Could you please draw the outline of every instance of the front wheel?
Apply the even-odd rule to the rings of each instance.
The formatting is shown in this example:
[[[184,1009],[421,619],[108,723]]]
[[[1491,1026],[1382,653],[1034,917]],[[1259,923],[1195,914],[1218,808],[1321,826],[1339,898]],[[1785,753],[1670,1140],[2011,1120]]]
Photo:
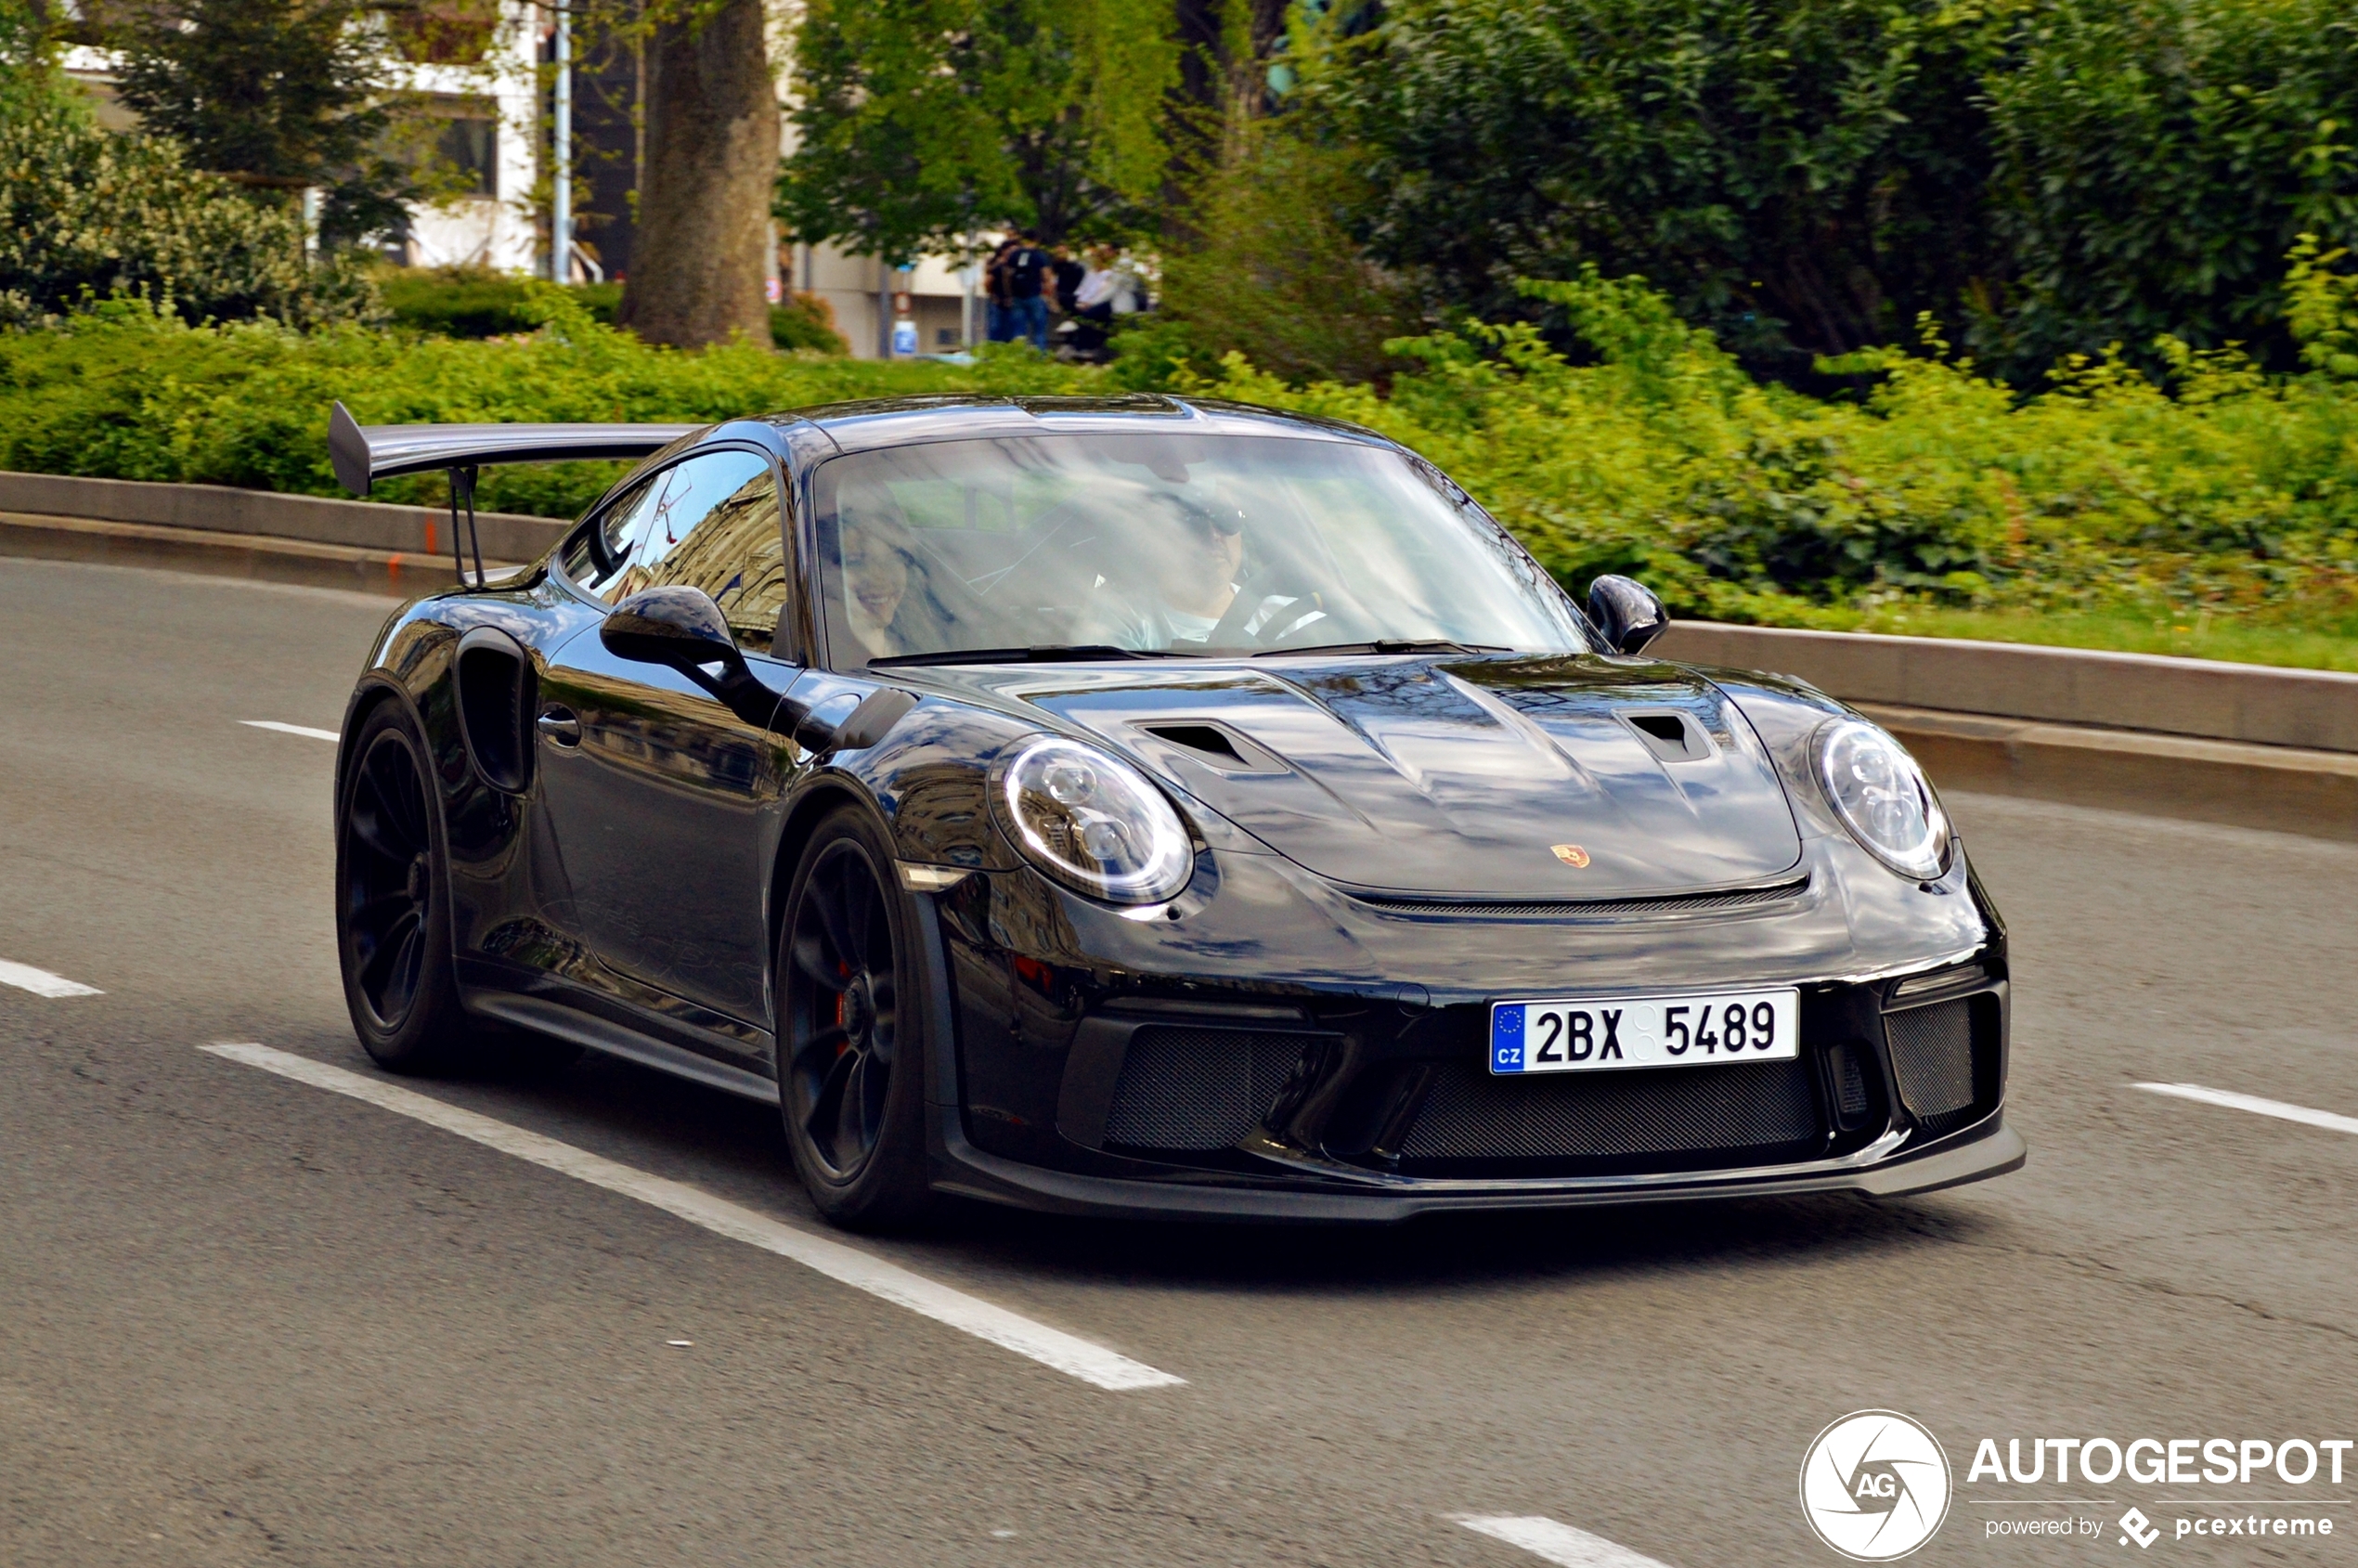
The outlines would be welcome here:
[[[908,914],[893,880],[890,850],[862,811],[847,806],[823,821],[802,854],[782,926],[775,970],[782,1112],[797,1173],[823,1216],[847,1228],[882,1229],[912,1223],[931,1205],[925,1154],[923,993]]]

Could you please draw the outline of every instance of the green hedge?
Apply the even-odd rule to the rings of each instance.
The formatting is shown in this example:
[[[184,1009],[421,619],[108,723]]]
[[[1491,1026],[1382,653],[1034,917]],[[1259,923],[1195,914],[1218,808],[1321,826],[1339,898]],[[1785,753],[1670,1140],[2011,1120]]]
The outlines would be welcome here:
[[[1581,280],[1523,287],[1570,317],[1597,363],[1573,365],[1526,324],[1393,343],[1419,364],[1380,398],[1366,386],[1288,387],[1233,356],[1209,391],[1372,425],[1425,453],[1466,486],[1570,584],[1611,569],[1642,577],[1684,612],[1783,624],[1846,624],[1862,611],[1906,602],[1984,609],[2118,610],[2338,622],[2358,611],[2358,382],[2326,370],[2269,378],[2235,353],[2196,353],[2165,339],[2157,349],[2174,369],[2166,386],[2115,359],[2066,361],[2050,392],[2026,400],[1929,343],[1924,356],[1873,350],[1829,369],[1872,375],[1875,389],[1860,401],[1823,401],[1750,379],[1708,332],[1689,326],[1640,281]],[[2352,280],[2301,266],[2320,364],[2358,336],[2358,297]]]
[[[1859,401],[1822,401],[1749,378],[1709,333],[1684,325],[1663,298],[1632,279],[1525,285],[1577,330],[1592,363],[1572,364],[1526,326],[1471,329],[1393,343],[1411,367],[1382,395],[1367,385],[1288,385],[1233,356],[1211,377],[1145,355],[1100,371],[994,348],[973,366],[865,361],[726,348],[693,354],[647,347],[560,299],[548,324],[528,337],[475,342],[341,328],[305,336],[264,323],[198,329],[119,305],[45,330],[0,334],[0,467],[335,494],[323,440],[329,402],[343,398],[364,421],[710,420],[854,397],[975,390],[1050,395],[1155,383],[1347,419],[1392,434],[1452,473],[1575,590],[1603,569],[1640,575],[1684,613],[1809,625],[1909,603],[1978,609],[2145,609],[2318,624],[2358,609],[2358,283],[2329,254],[2297,260],[2294,286],[2314,369],[2296,377],[2265,377],[2238,356],[2159,345],[2173,374],[2163,385],[2116,361],[2066,364],[2054,391],[2025,400],[1940,353],[1874,352],[1833,368],[1874,387]],[[611,481],[610,464],[491,470],[482,498],[494,509],[571,515]],[[389,484],[391,497],[433,498],[435,480]]]
[[[653,347],[599,323],[556,289],[537,292],[545,325],[532,334],[487,341],[344,328],[301,335],[261,321],[195,329],[119,301],[45,330],[0,333],[0,468],[339,495],[324,446],[328,407],[342,398],[363,422],[713,420],[857,397],[993,388],[1044,393],[1091,390],[1103,384],[1102,372],[1043,362],[1026,350],[991,353],[973,368],[929,362],[889,364],[734,346],[692,354]],[[613,464],[498,468],[485,474],[480,501],[489,510],[574,515],[610,483]],[[379,491],[387,499],[431,499],[442,494],[438,477],[391,481]]]
[[[384,268],[376,275],[379,292],[394,325],[435,335],[476,339],[506,336],[533,331],[550,317],[551,298],[561,298],[547,282],[480,266],[422,268]],[[770,308],[771,334],[775,348],[838,355],[847,352],[826,304],[807,292]],[[575,285],[564,292],[598,324],[615,325],[624,285],[611,281]]]

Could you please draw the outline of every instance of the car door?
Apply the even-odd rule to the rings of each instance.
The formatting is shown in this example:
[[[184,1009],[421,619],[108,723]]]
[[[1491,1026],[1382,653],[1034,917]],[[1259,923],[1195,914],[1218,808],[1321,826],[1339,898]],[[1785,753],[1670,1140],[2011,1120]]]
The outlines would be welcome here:
[[[593,625],[557,651],[542,679],[538,739],[545,808],[571,894],[566,923],[606,968],[655,992],[629,991],[629,999],[735,1044],[728,1055],[763,1059],[755,1030],[767,1029],[764,812],[779,799],[797,756],[789,738],[771,732],[756,710],[732,710],[680,672],[609,654]],[[799,671],[773,645],[790,583],[775,465],[757,450],[702,451],[648,477],[602,514],[604,561],[582,551],[576,584],[611,605],[645,588],[676,584],[704,588],[720,604],[758,681],[782,694]]]

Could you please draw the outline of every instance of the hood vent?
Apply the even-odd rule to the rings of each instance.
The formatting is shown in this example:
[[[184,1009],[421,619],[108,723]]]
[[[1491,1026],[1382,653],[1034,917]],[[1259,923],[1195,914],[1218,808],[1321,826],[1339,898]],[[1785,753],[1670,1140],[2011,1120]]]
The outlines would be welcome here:
[[[1283,765],[1256,745],[1221,726],[1199,721],[1148,724],[1141,727],[1145,732],[1188,752],[1198,760],[1229,771],[1260,772],[1285,771]]]
[[[1675,711],[1624,713],[1620,716],[1657,757],[1667,763],[1707,759],[1712,754],[1711,742],[1703,731],[1688,715]]]

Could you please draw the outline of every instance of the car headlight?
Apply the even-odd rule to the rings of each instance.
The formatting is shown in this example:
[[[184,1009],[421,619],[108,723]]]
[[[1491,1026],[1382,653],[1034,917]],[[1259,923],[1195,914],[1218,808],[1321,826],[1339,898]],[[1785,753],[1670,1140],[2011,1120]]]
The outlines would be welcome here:
[[[1028,745],[1006,765],[995,797],[1010,830],[1025,852],[1048,875],[1091,896],[1123,903],[1151,903],[1173,898],[1185,888],[1192,873],[1193,850],[1189,836],[1165,796],[1133,768],[1093,747],[1060,738],[1043,738]]]
[[[1892,737],[1870,722],[1850,718],[1831,722],[1820,734],[1818,747],[1819,776],[1829,799],[1855,839],[1896,873],[1919,881],[1934,880],[1947,870],[1950,847],[1950,826],[1920,767]]]

